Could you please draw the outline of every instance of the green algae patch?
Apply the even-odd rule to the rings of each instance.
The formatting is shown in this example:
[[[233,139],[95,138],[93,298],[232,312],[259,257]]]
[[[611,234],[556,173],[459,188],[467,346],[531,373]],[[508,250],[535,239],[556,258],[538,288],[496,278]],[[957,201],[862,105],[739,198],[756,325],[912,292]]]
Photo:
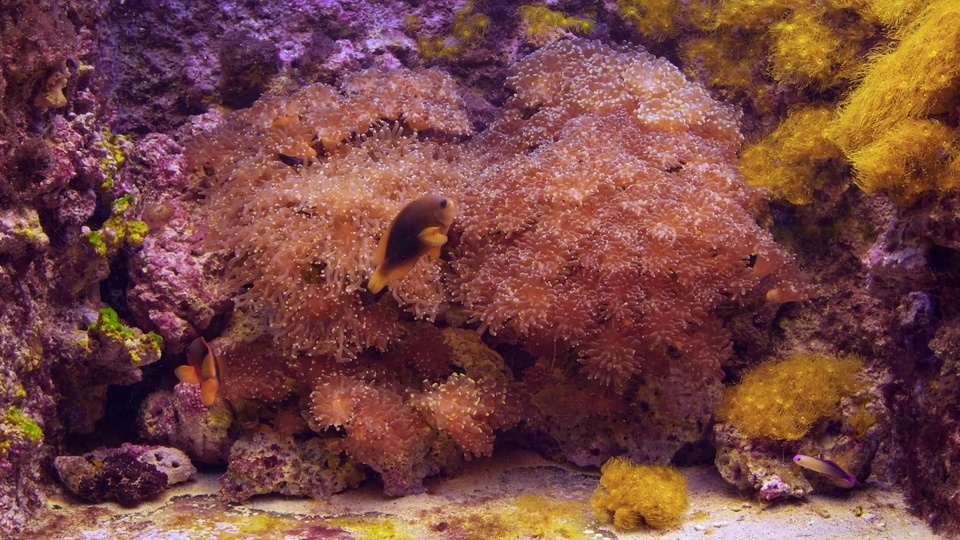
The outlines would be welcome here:
[[[150,511],[139,511],[116,516],[116,519],[104,520],[102,516],[90,516],[90,523],[78,523],[74,525],[89,535],[100,533],[112,538],[142,536],[145,531],[151,531],[165,537],[179,537],[197,540],[244,540],[252,538],[268,540],[281,540],[289,538],[308,538],[322,540],[354,540],[358,537],[338,526],[331,524],[328,519],[308,515],[290,514],[250,509],[241,505],[226,505],[213,496],[201,495],[186,495],[174,498],[158,509]]]
[[[31,441],[38,442],[43,439],[43,433],[42,429],[36,421],[29,416],[25,415],[19,407],[13,406],[6,410],[3,415],[3,421],[5,425],[10,425],[18,432],[22,434]]]
[[[26,414],[18,406],[11,406],[0,415],[0,455],[5,455],[11,448],[16,441],[24,442],[36,445],[43,441],[44,435],[43,430],[36,420]]]
[[[96,144],[98,146],[104,150],[104,154],[99,163],[101,171],[104,175],[104,179],[100,187],[104,190],[108,190],[113,187],[117,173],[128,157],[133,150],[133,146],[132,137],[128,135],[119,135],[111,132],[108,128],[104,127],[100,133],[100,137]]]
[[[88,329],[88,339],[91,337],[97,340],[101,346],[106,346],[125,349],[128,358],[132,365],[137,366],[151,363],[159,358],[162,352],[163,338],[155,332],[144,333],[136,328],[127,326],[120,320],[116,311],[109,307],[100,308],[97,321],[90,325]]]
[[[150,229],[145,221],[130,219],[135,209],[133,195],[127,194],[111,202],[111,215],[98,230],[91,230],[85,227],[81,235],[100,258],[108,258],[125,246],[134,248],[140,246],[143,242]]]
[[[163,338],[156,332],[151,331],[147,333],[147,337],[152,341],[158,350],[162,348],[163,342]]]
[[[119,321],[119,317],[116,311],[108,306],[99,310],[98,320],[89,327],[89,332],[98,331],[105,336],[112,339],[123,341],[134,338],[134,333]]]
[[[107,246],[100,231],[91,231],[84,234],[84,237],[88,243],[100,257],[107,257]]]
[[[586,529],[595,528],[596,521],[591,515],[590,508],[585,500],[557,498],[539,494],[524,494],[511,497],[493,499],[474,505],[465,505],[453,508],[447,512],[441,512],[433,518],[436,522],[430,527],[435,531],[442,531],[449,537],[471,540],[509,540],[531,538],[540,538],[582,540],[592,540],[595,536],[586,533]]]

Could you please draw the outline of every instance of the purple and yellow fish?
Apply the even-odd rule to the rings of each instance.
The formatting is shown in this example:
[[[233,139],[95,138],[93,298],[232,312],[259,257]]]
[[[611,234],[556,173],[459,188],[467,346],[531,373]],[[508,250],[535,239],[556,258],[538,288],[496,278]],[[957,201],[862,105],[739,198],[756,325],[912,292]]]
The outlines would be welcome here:
[[[853,487],[856,482],[856,478],[847,472],[835,463],[829,460],[821,459],[801,454],[794,455],[793,461],[802,467],[815,471],[826,476],[836,485],[847,488]]]
[[[429,195],[410,202],[402,209],[390,224],[380,240],[375,257],[376,269],[367,284],[367,289],[370,293],[377,294],[390,283],[402,278],[413,269],[420,257],[427,255],[435,259],[439,257],[441,248],[448,240],[447,234],[453,221],[456,207],[453,201],[440,195]]]

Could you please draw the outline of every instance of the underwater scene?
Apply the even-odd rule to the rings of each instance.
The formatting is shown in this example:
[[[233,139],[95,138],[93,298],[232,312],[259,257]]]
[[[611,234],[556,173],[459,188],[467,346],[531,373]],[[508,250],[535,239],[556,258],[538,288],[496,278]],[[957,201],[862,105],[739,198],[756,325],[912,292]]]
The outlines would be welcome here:
[[[498,540],[960,538],[960,0],[1,0],[0,22],[0,539],[172,539]]]

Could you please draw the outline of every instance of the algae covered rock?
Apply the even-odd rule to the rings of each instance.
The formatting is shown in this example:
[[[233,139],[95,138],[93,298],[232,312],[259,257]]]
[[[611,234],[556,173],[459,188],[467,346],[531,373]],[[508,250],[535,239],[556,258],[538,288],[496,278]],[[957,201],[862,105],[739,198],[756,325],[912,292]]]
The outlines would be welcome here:
[[[279,434],[267,426],[261,426],[253,434],[238,441],[233,447],[227,472],[220,479],[220,497],[230,501],[242,501],[259,494],[275,493],[324,499],[335,493],[358,486],[367,477],[364,470],[344,457],[341,443],[335,439],[312,438],[304,441]]]
[[[187,456],[177,449],[163,447],[134,445],[125,442],[121,447],[110,449],[102,448],[80,456],[59,456],[54,461],[54,466],[61,481],[74,494],[91,502],[115,500],[126,506],[132,506],[157,495],[171,485],[192,479],[196,475],[196,470]]]

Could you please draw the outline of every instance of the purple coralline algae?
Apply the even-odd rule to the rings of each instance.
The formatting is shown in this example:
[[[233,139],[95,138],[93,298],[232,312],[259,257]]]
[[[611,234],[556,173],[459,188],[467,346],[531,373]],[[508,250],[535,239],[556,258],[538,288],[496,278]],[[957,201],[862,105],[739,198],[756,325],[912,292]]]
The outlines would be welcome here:
[[[166,135],[152,134],[143,138],[134,150],[138,161],[125,169],[125,176],[145,186],[141,194],[142,208],[139,216],[150,230],[139,247],[129,258],[129,287],[127,293],[127,303],[135,321],[142,327],[155,329],[164,339],[169,352],[179,353],[210,324],[212,318],[230,306],[229,300],[218,294],[212,277],[219,275],[219,259],[197,253],[195,245],[197,238],[196,225],[191,217],[196,204],[184,195],[187,183],[182,147]]]
[[[178,383],[173,392],[163,391],[155,392],[147,397],[141,406],[139,418],[139,434],[143,440],[155,444],[162,444],[180,448],[195,460],[204,463],[226,463],[231,447],[237,438],[230,428],[234,419],[231,407],[221,399],[214,403],[212,407],[205,407],[201,401],[199,384]]]
[[[240,439],[232,448],[227,472],[220,478],[220,497],[229,501],[242,501],[258,494],[275,493],[325,499],[331,495],[359,485],[367,476],[366,469],[346,459],[342,442],[337,440],[314,437],[304,440],[280,434],[266,426],[260,426],[255,432]]]
[[[160,493],[170,486],[190,480],[196,475],[196,469],[184,453],[174,448],[155,446],[143,446],[124,443],[120,448],[99,449],[80,456],[59,456],[52,463],[62,483],[75,495],[92,502],[115,500],[126,506],[135,505]]]

